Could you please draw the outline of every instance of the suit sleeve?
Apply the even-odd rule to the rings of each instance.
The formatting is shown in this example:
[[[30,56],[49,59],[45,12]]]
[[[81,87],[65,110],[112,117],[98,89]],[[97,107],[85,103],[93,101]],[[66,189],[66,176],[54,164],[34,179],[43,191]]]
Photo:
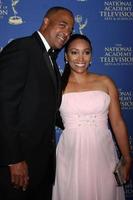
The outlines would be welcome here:
[[[28,57],[25,52],[25,51],[15,47],[18,45],[14,42],[13,42],[4,49],[3,50],[0,55],[0,165],[6,165],[19,162],[20,161],[24,160],[23,154],[21,148],[21,139],[19,131],[18,132],[17,127],[19,119],[19,105],[20,105],[24,90],[28,71]]]

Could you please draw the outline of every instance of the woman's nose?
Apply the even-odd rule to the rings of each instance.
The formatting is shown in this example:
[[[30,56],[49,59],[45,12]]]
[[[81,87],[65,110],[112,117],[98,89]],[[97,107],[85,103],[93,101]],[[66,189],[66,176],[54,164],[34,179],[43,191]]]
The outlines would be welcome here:
[[[85,60],[84,59],[84,55],[81,53],[80,55],[79,53],[78,59],[81,61]]]

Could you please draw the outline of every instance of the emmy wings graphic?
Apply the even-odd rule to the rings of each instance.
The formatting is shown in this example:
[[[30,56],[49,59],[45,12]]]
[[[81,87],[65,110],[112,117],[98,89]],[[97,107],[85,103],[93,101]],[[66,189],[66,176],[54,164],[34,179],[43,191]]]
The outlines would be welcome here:
[[[75,16],[75,20],[78,24],[79,26],[78,30],[79,28],[79,33],[82,34],[83,34],[83,30],[87,25],[87,21],[88,23],[87,19],[87,17],[83,23],[83,17],[81,15],[77,15]]]
[[[17,4],[21,1],[19,0],[11,0],[12,12],[13,10],[14,15],[9,17],[9,22],[8,20],[9,24],[16,25],[18,25],[23,23],[22,17],[21,17],[17,15],[18,13],[16,9]]]

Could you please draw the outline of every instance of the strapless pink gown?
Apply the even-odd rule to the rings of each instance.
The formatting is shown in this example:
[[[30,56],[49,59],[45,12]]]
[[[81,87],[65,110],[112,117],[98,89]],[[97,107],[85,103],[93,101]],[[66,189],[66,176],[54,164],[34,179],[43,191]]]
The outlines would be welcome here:
[[[57,146],[57,164],[55,184],[53,190],[53,200],[125,200],[123,187],[118,187],[114,178],[113,171],[117,161],[117,156],[114,143],[112,137],[111,133],[108,127],[108,109],[110,102],[110,96],[106,93],[102,91],[86,91],[84,92],[77,92],[67,93],[63,95],[62,103],[60,109],[61,114],[64,124],[65,128],[60,138],[59,142]]]

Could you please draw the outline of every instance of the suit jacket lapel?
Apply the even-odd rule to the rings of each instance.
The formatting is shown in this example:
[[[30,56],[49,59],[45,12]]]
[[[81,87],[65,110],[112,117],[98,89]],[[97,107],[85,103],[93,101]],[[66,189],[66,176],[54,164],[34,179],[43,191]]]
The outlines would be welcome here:
[[[58,91],[57,97],[58,101],[58,108],[60,106],[62,93],[61,86],[61,76],[59,70],[59,69],[56,63],[55,64],[55,69],[57,81]]]
[[[59,70],[57,64],[53,64],[57,66],[55,66],[55,72],[53,68],[53,67],[49,58],[48,52],[47,52],[45,47],[40,37],[36,31],[35,33],[33,33],[32,37],[35,39],[42,52],[43,57],[44,61],[44,67],[47,67],[48,70],[52,81],[54,86],[57,97],[57,107],[59,107],[61,102],[61,98],[62,94],[60,93],[62,93],[61,88],[61,78]],[[56,75],[55,73],[56,70]]]
[[[52,65],[49,58],[48,52],[47,52],[45,47],[40,37],[36,31],[32,36],[34,37],[37,42],[39,46],[42,51],[42,53],[44,61],[44,67],[47,67],[48,70],[52,81],[54,86],[57,92],[57,82],[55,73]]]
[[[48,53],[46,52],[48,51],[44,51],[43,53],[43,57],[47,68],[48,68],[50,74],[55,87],[56,87],[56,91],[57,89],[57,82],[56,75],[50,60],[49,57]]]

